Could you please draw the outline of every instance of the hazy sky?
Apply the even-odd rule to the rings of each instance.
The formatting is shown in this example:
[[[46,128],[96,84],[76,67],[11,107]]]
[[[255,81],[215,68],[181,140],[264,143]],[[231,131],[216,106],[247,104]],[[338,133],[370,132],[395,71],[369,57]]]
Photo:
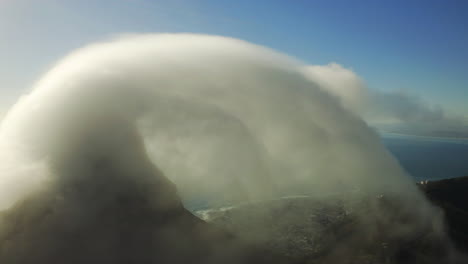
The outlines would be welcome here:
[[[385,90],[404,90],[422,97],[430,103],[441,104],[448,112],[462,115],[468,118],[468,18],[468,1],[461,0],[377,1],[368,0],[358,1],[340,1],[320,0],[316,1],[276,0],[197,1],[181,0],[162,1],[151,0],[0,0],[0,114],[45,71],[57,60],[72,50],[94,41],[105,39],[110,36],[131,32],[190,32],[225,35],[268,46],[296,57],[310,64],[324,64],[335,62],[352,69],[363,78],[371,88]]]

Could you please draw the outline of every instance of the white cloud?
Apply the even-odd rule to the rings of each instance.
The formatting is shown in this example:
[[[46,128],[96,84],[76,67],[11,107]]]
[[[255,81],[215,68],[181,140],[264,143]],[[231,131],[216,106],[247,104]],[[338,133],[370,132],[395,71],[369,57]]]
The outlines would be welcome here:
[[[461,117],[456,116],[452,116],[446,113],[442,106],[429,104],[422,97],[403,91],[386,91],[370,89],[366,86],[365,82],[354,72],[336,63],[331,63],[324,66],[316,65],[304,67],[304,72],[306,76],[320,85],[324,90],[328,91],[339,98],[345,108],[353,111],[362,117],[371,125],[385,131],[406,133],[430,136],[468,137],[468,127]]]
[[[302,64],[270,49],[234,39],[216,36],[181,34],[137,35],[113,41],[91,45],[73,53],[61,61],[40,80],[31,92],[20,100],[8,113],[0,127],[0,208],[10,208],[18,220],[12,226],[0,221],[0,244],[8,242],[8,250],[0,251],[0,261],[22,258],[25,251],[36,263],[52,263],[43,252],[53,252],[67,242],[60,236],[70,222],[76,231],[90,219],[95,219],[110,206],[117,206],[132,191],[154,213],[160,208],[173,206],[175,190],[164,175],[174,183],[182,196],[192,198],[216,197],[220,200],[246,201],[300,194],[322,195],[348,206],[349,196],[329,196],[338,193],[354,194],[353,198],[369,200],[370,209],[360,210],[363,219],[379,226],[369,226],[369,230],[376,230],[386,225],[395,227],[393,221],[386,221],[384,207],[371,206],[376,196],[383,195],[411,213],[403,226],[396,227],[394,236],[413,236],[422,227],[438,227],[439,217],[395,159],[383,146],[379,137],[360,118],[341,106],[339,100],[321,89],[317,83],[339,95],[346,107],[361,113],[362,96],[369,94],[355,75],[336,64],[308,69],[316,76],[304,77]],[[22,207],[10,207],[13,203],[35,192],[38,188],[41,199]],[[50,215],[36,208],[53,208]],[[36,242],[44,230],[46,239]],[[15,236],[17,228],[24,231]]]

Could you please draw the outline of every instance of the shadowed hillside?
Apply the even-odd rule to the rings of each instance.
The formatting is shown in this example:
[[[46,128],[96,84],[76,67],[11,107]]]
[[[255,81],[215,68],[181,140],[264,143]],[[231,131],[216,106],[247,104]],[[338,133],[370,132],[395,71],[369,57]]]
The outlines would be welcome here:
[[[468,252],[468,176],[464,177],[428,182],[424,184],[419,184],[420,187],[431,201],[438,206],[443,209],[446,217],[447,227],[452,238],[459,248],[464,252]]]
[[[102,161],[94,167],[98,180],[91,177],[96,188],[89,188],[90,182],[73,185],[73,189],[53,188],[34,194],[2,214],[0,236],[0,263],[24,264],[64,263],[315,263],[464,263],[447,257],[450,252],[446,242],[429,229],[422,229],[403,240],[393,235],[406,218],[401,211],[384,198],[377,198],[379,205],[385,207],[394,226],[382,223],[381,230],[369,230],[364,222],[354,216],[363,214],[364,206],[354,207],[361,212],[346,212],[341,205],[302,198],[287,199],[248,205],[221,212],[211,212],[213,224],[208,224],[193,215],[182,206],[174,186],[155,169],[152,173],[160,177],[147,177],[147,181],[131,182],[119,177],[109,177],[118,173]],[[467,252],[468,223],[468,208],[464,191],[468,186],[468,178],[458,178],[419,185],[431,200],[443,209],[447,218],[449,232],[460,251]],[[107,181],[107,185],[100,185],[99,181]]]
[[[123,147],[127,150],[124,161],[138,160],[140,166],[129,169],[115,157],[108,159],[93,155],[87,157],[86,164],[93,164],[86,170],[88,174],[80,177],[73,174],[73,178],[56,182],[16,203],[13,207],[0,214],[0,263],[17,264],[40,264],[63,263],[79,264],[158,263],[282,263],[279,259],[255,246],[242,243],[232,235],[199,219],[184,208],[175,187],[147,158],[137,137],[132,137],[131,144]],[[65,166],[57,170],[65,174],[69,167]]]

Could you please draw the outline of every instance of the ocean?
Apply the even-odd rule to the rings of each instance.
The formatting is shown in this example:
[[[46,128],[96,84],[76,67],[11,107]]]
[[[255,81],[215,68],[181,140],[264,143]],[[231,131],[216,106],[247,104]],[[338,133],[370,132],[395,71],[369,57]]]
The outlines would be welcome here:
[[[427,180],[437,180],[464,176],[468,176],[468,139],[438,138],[385,133],[381,135],[382,141],[389,151],[394,155],[401,165],[416,181]]]

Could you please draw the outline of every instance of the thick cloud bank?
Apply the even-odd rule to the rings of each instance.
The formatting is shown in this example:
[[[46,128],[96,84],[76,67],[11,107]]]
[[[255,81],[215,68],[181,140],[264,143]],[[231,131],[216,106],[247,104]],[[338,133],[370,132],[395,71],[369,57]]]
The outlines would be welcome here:
[[[129,131],[136,131],[143,139],[150,158],[178,187],[183,194],[217,192],[236,198],[260,198],[273,192],[290,191],[283,186],[293,187],[296,183],[308,192],[336,191],[342,188],[364,188],[378,192],[390,189],[399,193],[411,187],[405,174],[391,156],[384,150],[377,137],[363,122],[342,108],[337,100],[301,74],[301,64],[273,51],[241,41],[222,37],[186,35],[144,35],[124,38],[113,42],[92,45],[74,53],[63,60],[39,81],[31,93],[22,98],[10,112],[2,124],[1,132],[3,161],[2,196],[3,208],[15,200],[17,192],[31,188],[40,181],[68,180],[69,174],[58,176],[56,170],[67,164],[72,171],[83,168],[89,160],[109,155],[125,155],[125,144]]]
[[[50,237],[40,245],[53,245],[55,233],[66,232],[54,228],[61,220],[71,224],[66,229],[76,230],[108,206],[111,200],[127,193],[136,193],[149,199],[152,209],[173,205],[175,197],[165,176],[175,184],[180,195],[187,201],[199,200],[229,202],[243,202],[297,194],[320,196],[338,193],[354,193],[359,196],[373,197],[384,195],[398,198],[402,206],[413,211],[409,226],[433,225],[432,210],[394,159],[382,146],[378,137],[362,120],[342,106],[337,98],[320,88],[321,83],[304,74],[302,63],[263,47],[224,37],[182,34],[129,36],[108,42],[91,45],[73,53],[61,61],[37,83],[31,92],[23,97],[9,112],[0,125],[0,207],[6,209],[26,199],[26,210],[34,211],[35,203],[31,203],[31,194],[41,193],[36,203],[59,203],[51,210],[54,217],[41,219],[39,226],[28,226],[26,230],[46,230]],[[8,238],[10,252],[20,252],[27,240]],[[6,220],[0,223],[0,234],[9,228]],[[27,224],[27,214],[23,214],[23,221]],[[372,217],[379,212],[374,212],[364,217]]]

